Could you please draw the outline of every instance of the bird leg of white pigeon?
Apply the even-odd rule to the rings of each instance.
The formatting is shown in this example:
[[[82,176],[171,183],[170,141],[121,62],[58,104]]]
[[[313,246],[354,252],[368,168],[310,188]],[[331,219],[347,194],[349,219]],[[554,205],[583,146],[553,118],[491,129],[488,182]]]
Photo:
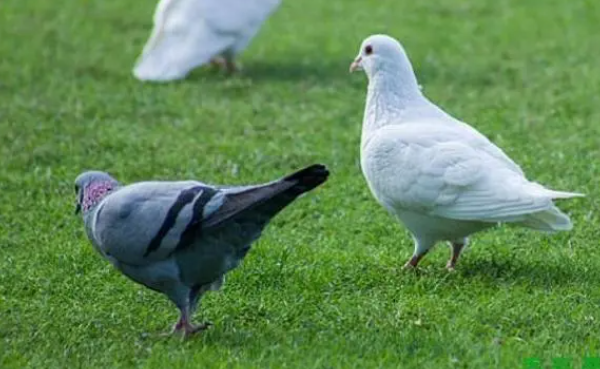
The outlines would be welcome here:
[[[225,71],[229,74],[233,74],[239,72],[241,69],[241,67],[235,62],[233,58],[226,58],[225,60],[226,62],[225,67]]]
[[[210,61],[211,65],[224,71],[228,74],[232,74],[237,73],[241,69],[238,64],[234,61],[233,57],[225,56],[216,56]]]
[[[468,239],[466,238],[464,239],[450,242],[450,244],[452,251],[451,257],[448,262],[446,266],[449,272],[450,271],[454,271],[457,262],[461,253],[464,248],[468,243]]]
[[[413,254],[413,255],[409,261],[405,263],[404,268],[405,269],[411,269],[416,268],[419,262],[426,253],[420,254],[421,255]]]
[[[416,268],[421,259],[428,253],[432,246],[434,246],[435,242],[414,239],[415,243],[415,250],[410,260],[404,265],[404,269],[411,269]]]
[[[221,56],[216,56],[210,62],[212,66],[220,69],[225,68],[226,62],[225,58],[224,58]]]

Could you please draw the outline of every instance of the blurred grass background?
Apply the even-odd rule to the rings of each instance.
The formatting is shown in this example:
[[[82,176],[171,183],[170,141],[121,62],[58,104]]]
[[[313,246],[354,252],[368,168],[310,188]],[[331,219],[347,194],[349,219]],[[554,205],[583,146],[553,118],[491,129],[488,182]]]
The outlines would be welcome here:
[[[132,78],[130,71],[151,29],[155,2],[4,0],[0,4],[0,338],[0,368],[130,367],[297,368],[399,367],[406,368],[521,368],[528,357],[538,357],[548,369],[554,357],[570,357],[579,369],[585,356],[599,356],[600,249],[598,185],[600,177],[600,32],[599,1],[519,0],[482,1],[332,0],[285,1],[241,58],[245,72],[232,78],[201,68],[183,82],[163,85],[142,84]],[[561,203],[577,225],[572,232],[550,236],[508,226],[478,235],[453,275],[443,269],[449,251],[441,245],[425,259],[418,274],[402,272],[401,267],[412,252],[412,239],[371,197],[358,165],[360,129],[366,86],[365,76],[346,72],[363,38],[373,33],[388,33],[403,42],[427,95],[451,113],[478,128],[523,166],[529,177],[553,188],[588,193],[588,198]],[[197,318],[213,320],[214,328],[187,342],[156,337],[176,319],[176,309],[163,297],[127,280],[94,253],[84,234],[81,220],[73,215],[75,175],[86,169],[106,170],[125,183],[142,180],[196,178],[207,182],[236,184],[267,181],[315,161],[328,164],[334,175],[323,188],[304,198],[276,218],[240,268],[230,274],[223,293],[208,294]]]

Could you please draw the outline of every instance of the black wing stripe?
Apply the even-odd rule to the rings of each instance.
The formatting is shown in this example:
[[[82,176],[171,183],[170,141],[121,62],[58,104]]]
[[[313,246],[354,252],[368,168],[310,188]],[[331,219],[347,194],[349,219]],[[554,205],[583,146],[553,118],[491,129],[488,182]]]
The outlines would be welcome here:
[[[193,207],[192,218],[182,233],[180,240],[173,252],[186,248],[191,245],[196,238],[201,230],[201,226],[203,218],[204,207],[214,196],[219,191],[206,187],[202,193],[195,202]]]
[[[158,232],[149,243],[144,256],[145,257],[159,248],[162,241],[169,231],[175,224],[181,210],[197,196],[197,194],[205,188],[201,186],[196,186],[184,190],[180,193],[176,200],[170,208]]]

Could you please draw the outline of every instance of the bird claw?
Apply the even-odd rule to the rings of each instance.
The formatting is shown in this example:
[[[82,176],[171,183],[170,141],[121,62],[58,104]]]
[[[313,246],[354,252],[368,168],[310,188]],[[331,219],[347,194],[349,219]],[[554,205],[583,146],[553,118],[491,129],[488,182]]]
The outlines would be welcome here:
[[[404,270],[410,271],[415,270],[416,270],[416,266],[415,266],[409,262],[408,262],[404,264],[403,269]]]
[[[187,338],[192,335],[196,333],[201,332],[208,329],[209,327],[213,325],[213,323],[209,322],[205,322],[196,326],[191,325],[191,324],[184,328],[184,338]]]
[[[215,325],[211,322],[208,321],[201,324],[195,326],[189,323],[185,324],[186,323],[179,322],[173,326],[173,327],[169,332],[161,334],[161,337],[169,337],[183,332],[182,338],[188,338],[194,334],[208,329],[209,327]]]
[[[234,60],[229,60],[223,57],[216,57],[211,60],[210,64],[214,67],[218,69],[223,70],[229,75],[234,74],[241,71],[241,66],[233,61]]]
[[[222,57],[214,57],[210,62],[211,66],[212,66],[219,69],[224,69],[226,65],[226,62],[224,58]]]
[[[417,266],[420,260],[424,254],[422,255],[413,255],[405,264],[403,268],[405,270],[416,270],[417,268]]]

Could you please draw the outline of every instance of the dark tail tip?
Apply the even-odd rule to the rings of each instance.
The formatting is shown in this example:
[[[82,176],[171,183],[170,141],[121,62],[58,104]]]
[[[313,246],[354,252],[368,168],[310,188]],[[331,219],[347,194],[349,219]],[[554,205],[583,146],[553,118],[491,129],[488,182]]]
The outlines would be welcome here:
[[[296,182],[293,188],[299,194],[309,191],[315,188],[326,181],[329,175],[329,171],[325,165],[321,164],[315,164],[300,170],[284,178],[284,181],[291,182]]]

